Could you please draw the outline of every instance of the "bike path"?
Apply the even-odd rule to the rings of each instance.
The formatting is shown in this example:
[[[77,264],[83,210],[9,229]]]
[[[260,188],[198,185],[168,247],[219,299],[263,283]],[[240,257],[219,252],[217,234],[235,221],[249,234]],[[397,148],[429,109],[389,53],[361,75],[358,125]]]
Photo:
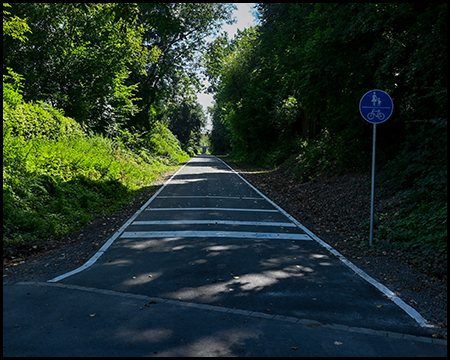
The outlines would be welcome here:
[[[86,349],[84,354],[121,355],[125,354],[153,355],[245,355],[300,356],[291,347],[301,349],[303,356],[351,354],[358,355],[445,355],[445,343],[430,339],[430,332],[383,293],[313,239],[312,235],[232,171],[219,159],[209,156],[203,156],[190,160],[122,230],[119,236],[99,253],[96,260],[80,271],[55,277],[49,283],[21,284],[4,288],[4,350],[26,354],[18,339],[27,339],[40,328],[45,335],[37,336],[33,349],[43,355],[52,354],[81,353],[76,344]],[[58,317],[60,322],[54,331],[50,326]],[[12,324],[23,321],[26,325]]]

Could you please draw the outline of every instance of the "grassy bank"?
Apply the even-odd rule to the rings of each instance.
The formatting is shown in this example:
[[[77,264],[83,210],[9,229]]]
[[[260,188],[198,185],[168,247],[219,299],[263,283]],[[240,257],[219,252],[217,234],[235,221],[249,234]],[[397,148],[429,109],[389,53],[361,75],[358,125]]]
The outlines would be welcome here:
[[[130,147],[120,139],[112,139],[87,132],[76,122],[47,104],[23,102],[17,82],[4,83],[3,92],[3,248],[5,256],[14,244],[31,243],[44,240],[52,236],[60,237],[82,227],[99,214],[112,211],[125,202],[141,188],[149,185],[163,173],[172,169],[189,158],[181,149],[177,140],[164,125],[158,125],[138,146]]]

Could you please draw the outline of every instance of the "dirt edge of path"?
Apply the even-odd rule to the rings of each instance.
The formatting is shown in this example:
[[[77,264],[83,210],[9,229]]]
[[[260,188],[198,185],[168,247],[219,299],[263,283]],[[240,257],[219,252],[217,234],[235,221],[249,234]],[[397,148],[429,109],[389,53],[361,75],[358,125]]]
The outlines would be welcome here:
[[[399,253],[373,250],[369,250],[361,240],[361,223],[370,216],[370,174],[351,172],[339,175],[320,174],[312,182],[300,183],[284,169],[268,170],[254,168],[242,167],[233,162],[226,161],[233,169],[269,198],[295,218],[303,225],[372,277],[386,286],[420,313],[436,327],[433,337],[447,339],[447,279],[429,276],[420,272]]]
[[[368,181],[361,173],[326,176],[319,176],[316,181],[304,184],[297,184],[292,178],[281,172],[253,170],[241,168],[235,164],[229,163],[237,172],[306,227],[375,279],[385,285],[437,327],[433,337],[447,340],[447,279],[435,279],[419,272],[395,254],[370,252],[351,239],[359,236],[352,228],[358,219],[349,215],[349,205],[342,205],[344,198],[346,204],[351,200],[353,212],[359,214],[367,210],[366,191],[363,186],[356,186]],[[162,178],[143,190],[116,213],[97,217],[87,226],[61,239],[50,239],[44,242],[28,256],[3,260],[3,285],[10,285],[21,281],[46,280],[57,275],[77,268],[90,258],[106,241],[118,229],[178,170],[165,173]],[[354,206],[364,208],[359,212],[354,210]],[[325,200],[329,206],[323,206]]]

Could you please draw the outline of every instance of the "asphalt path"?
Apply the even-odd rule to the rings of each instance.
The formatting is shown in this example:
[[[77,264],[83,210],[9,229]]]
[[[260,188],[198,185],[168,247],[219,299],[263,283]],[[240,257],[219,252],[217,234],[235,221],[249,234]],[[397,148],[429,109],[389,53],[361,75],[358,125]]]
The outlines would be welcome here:
[[[388,289],[371,278],[331,248],[229,168],[224,162],[214,156],[198,156],[190,161],[163,186],[85,265],[70,272],[34,282],[25,282],[3,287],[3,356],[447,356],[446,341],[433,339],[425,319]]]

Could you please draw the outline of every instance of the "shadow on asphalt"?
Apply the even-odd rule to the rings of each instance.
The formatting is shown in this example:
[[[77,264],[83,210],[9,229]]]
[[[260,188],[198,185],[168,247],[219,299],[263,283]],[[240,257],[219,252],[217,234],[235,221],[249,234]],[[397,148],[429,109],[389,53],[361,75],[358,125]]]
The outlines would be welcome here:
[[[84,286],[205,304],[316,320],[325,323],[332,323],[422,335],[429,334],[388,298],[312,241],[269,240],[263,239],[224,239],[171,237],[161,239],[118,239],[110,249],[90,268],[62,281]]]

